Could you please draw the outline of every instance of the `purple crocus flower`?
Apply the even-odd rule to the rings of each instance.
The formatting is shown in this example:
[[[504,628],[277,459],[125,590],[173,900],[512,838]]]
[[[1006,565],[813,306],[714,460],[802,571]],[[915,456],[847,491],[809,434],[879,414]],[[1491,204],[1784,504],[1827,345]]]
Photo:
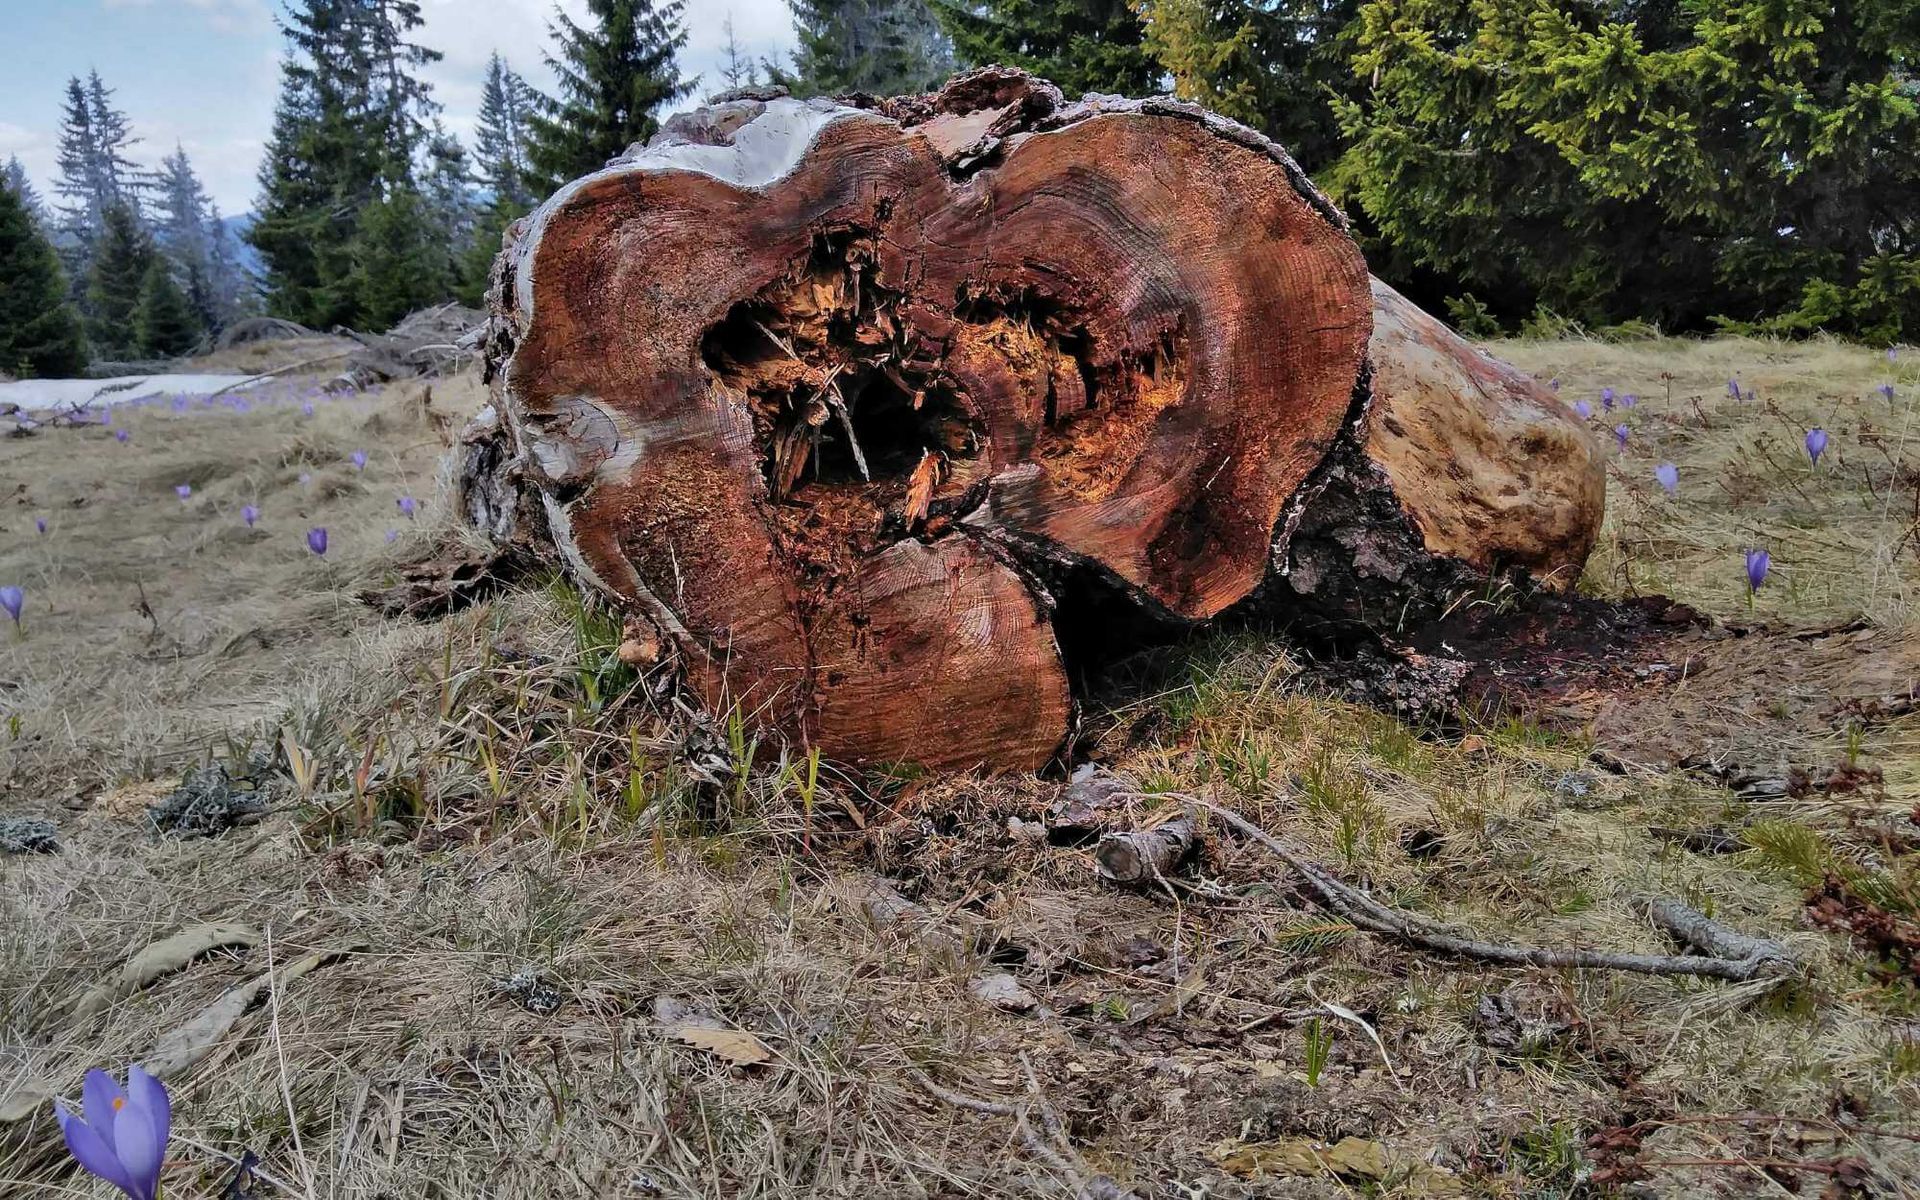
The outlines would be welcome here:
[[[1583,420],[1590,420],[1593,414],[1593,410],[1591,404],[1585,400],[1579,400],[1574,403],[1573,408],[1577,415]]]
[[[1634,408],[1637,404],[1637,395],[1633,394],[1626,394],[1621,400],[1621,404],[1626,408]]]
[[[1677,494],[1678,478],[1677,466],[1669,461],[1658,465],[1654,471],[1654,477],[1657,483],[1671,496]]]
[[[1614,426],[1614,433],[1618,448],[1623,451],[1627,446],[1630,434],[1630,429],[1625,423]]]
[[[398,508],[410,520],[414,519],[418,505],[417,499],[409,495],[403,495],[397,499]]]
[[[315,405],[310,401],[302,403],[301,410],[303,415],[309,417],[315,415]]]
[[[181,484],[176,486],[175,491],[178,498],[183,502],[189,500],[192,494],[192,487],[188,484]]]
[[[1746,574],[1750,595],[1764,584],[1770,568],[1770,555],[1765,549],[1750,549],[1745,552]]]
[[[307,543],[310,550],[314,555],[324,557],[328,546],[328,537],[327,530],[323,527],[315,527],[307,532]]]
[[[301,472],[298,477],[298,483],[304,486],[310,483],[312,475],[308,472]]]
[[[1805,447],[1812,463],[1816,467],[1821,456],[1828,446],[1829,438],[1825,430],[1815,426],[1807,432],[1805,439]]]
[[[367,462],[367,456],[364,451],[356,450],[351,454],[350,458],[356,470],[364,470]]]
[[[1560,380],[1556,377],[1554,377],[1549,380],[1549,387],[1556,392],[1560,390],[1561,384]]]
[[[250,504],[242,507],[241,514],[244,523],[250,528],[254,526],[259,518],[260,510],[255,506]]]
[[[385,534],[385,541],[389,544],[395,543],[399,537],[399,531],[396,529],[388,529]]]
[[[1737,400],[1741,399],[1741,389],[1740,385],[1736,379],[1728,379],[1727,390],[1730,397]]]
[[[4,610],[17,626],[22,618],[24,603],[24,590],[17,586],[0,587],[0,608]]]
[[[123,428],[116,428],[114,432],[115,441],[125,444],[129,439],[129,432]]]
[[[131,1200],[155,1200],[170,1129],[170,1102],[164,1085],[137,1065],[130,1065],[124,1091],[104,1070],[88,1070],[83,1083],[83,1115],[76,1115],[56,1100],[56,1117],[70,1152],[85,1170],[115,1186]]]
[[[1893,384],[1889,382],[1883,384],[1877,389],[1891,406],[1894,400],[1895,390]]]
[[[45,535],[48,531],[49,526],[47,520],[43,517],[37,517],[35,520],[36,529],[38,534]]]
[[[1616,398],[1614,389],[1610,387],[1604,387],[1601,392],[1601,400],[1604,409],[1610,411],[1615,407]]]

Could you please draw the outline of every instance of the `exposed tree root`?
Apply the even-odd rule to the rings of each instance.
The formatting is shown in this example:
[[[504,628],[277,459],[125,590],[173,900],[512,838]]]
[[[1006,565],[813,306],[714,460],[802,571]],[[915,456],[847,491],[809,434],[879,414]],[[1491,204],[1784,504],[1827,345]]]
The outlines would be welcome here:
[[[1461,935],[1425,917],[1383,905],[1285,847],[1282,843],[1230,809],[1199,796],[1186,799],[1213,813],[1238,832],[1274,853],[1302,877],[1323,905],[1358,928],[1426,949],[1471,959],[1510,965],[1617,970],[1656,975],[1689,975],[1741,982],[1791,975],[1795,968],[1792,958],[1780,943],[1737,934],[1678,901],[1659,899],[1650,906],[1649,916],[1679,941],[1704,951],[1702,955],[1650,955],[1492,942]]]

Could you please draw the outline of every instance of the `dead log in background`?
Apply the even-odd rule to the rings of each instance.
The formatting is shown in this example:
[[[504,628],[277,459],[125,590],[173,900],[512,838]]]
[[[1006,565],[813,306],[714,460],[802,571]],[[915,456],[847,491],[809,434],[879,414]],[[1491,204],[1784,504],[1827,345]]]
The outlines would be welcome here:
[[[1244,128],[1171,100],[1063,102],[1056,88],[1017,72],[988,67],[934,93],[861,108],[780,98],[732,100],[672,119],[654,143],[565,188],[513,232],[497,268],[487,348],[499,428],[471,440],[465,491],[476,523],[536,551],[556,551],[575,575],[658,628],[697,697],[845,762],[913,761],[934,768],[1036,768],[1063,748],[1075,714],[1060,644],[1098,640],[1082,590],[1165,623],[1202,622],[1247,599],[1286,557],[1296,528],[1318,529],[1359,474],[1422,562],[1550,569],[1585,558],[1598,513],[1561,514],[1554,499],[1505,505],[1517,523],[1453,517],[1447,507],[1475,496],[1480,463],[1450,492],[1416,476],[1456,450],[1449,439],[1539,419],[1570,477],[1592,466],[1592,453],[1565,410],[1507,405],[1468,384],[1493,370],[1444,329],[1396,311],[1417,366],[1375,366],[1378,378],[1424,381],[1371,413],[1364,367],[1377,297],[1343,221],[1280,149]],[[1405,449],[1373,433],[1375,415],[1410,433]],[[1433,404],[1462,411],[1431,422],[1419,418]],[[1341,572],[1316,558],[1318,587]],[[1510,463],[1487,486],[1509,487]]]

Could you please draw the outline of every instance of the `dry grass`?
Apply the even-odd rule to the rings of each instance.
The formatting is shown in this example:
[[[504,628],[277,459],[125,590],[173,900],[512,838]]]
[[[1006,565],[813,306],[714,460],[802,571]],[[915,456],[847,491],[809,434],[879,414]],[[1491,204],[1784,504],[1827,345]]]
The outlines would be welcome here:
[[[0,445],[30,495],[0,536],[0,579],[25,578],[30,635],[0,651],[0,715],[17,721],[0,812],[58,816],[64,852],[0,864],[0,1111],[40,1087],[71,1097],[86,1066],[124,1064],[266,965],[266,946],[199,962],[87,1021],[63,1015],[67,1003],[152,939],[199,920],[241,920],[271,934],[273,962],[352,948],[244,1016],[199,1065],[176,1076],[170,1198],[220,1195],[227,1155],[260,1154],[274,1194],[305,1196],[1018,1196],[1072,1193],[1070,1173],[1025,1146],[1009,1119],[937,1101],[913,1081],[916,1070],[967,1096],[1057,1110],[1084,1176],[1103,1171],[1148,1197],[1431,1194],[1417,1161],[1455,1171],[1471,1195],[1592,1195],[1590,1135],[1645,1120],[1644,1158],[1724,1163],[1652,1168],[1649,1195],[1815,1194],[1826,1176],[1766,1177],[1754,1163],[1859,1157],[1885,1194],[1913,1195],[1920,1143],[1861,1130],[1910,1131],[1920,1089],[1920,999],[1801,914],[1808,872],[1839,864],[1898,898],[1915,861],[1869,831],[1889,797],[1765,807],[1766,828],[1738,855],[1695,855],[1648,830],[1739,824],[1751,814],[1727,792],[1675,774],[1607,775],[1587,763],[1585,738],[1517,722],[1446,740],[1302,691],[1281,645],[1239,633],[1142,659],[1105,718],[1113,764],[1156,794],[1207,789],[1383,898],[1499,937],[1627,949],[1665,949],[1637,909],[1647,896],[1680,895],[1738,928],[1785,937],[1809,970],[1784,989],[1594,973],[1483,970],[1389,947],[1311,909],[1259,849],[1209,834],[1195,869],[1167,891],[1123,892],[1094,882],[1086,849],[1025,836],[1058,789],[1038,779],[847,778],[784,758],[755,763],[739,731],[691,716],[613,656],[617,625],[561,587],[530,587],[430,625],[381,624],[342,594],[382,572],[397,489],[433,498],[437,440],[394,396],[332,402],[316,414],[137,415],[126,447],[81,430]],[[1713,500],[1706,481],[1776,432],[1763,402],[1843,369],[1871,374],[1855,350],[1775,347],[1750,410],[1706,404],[1706,431],[1672,414],[1756,344],[1500,347],[1561,377],[1568,395],[1640,388],[1635,431],[1683,467],[1681,499],[1672,505],[1616,477],[1617,530],[1595,585],[1662,583],[1727,616],[1746,606],[1718,580],[1740,538],[1771,530],[1786,584],[1758,598],[1769,616],[1823,618],[1848,611],[1822,572],[1845,569],[1782,533],[1795,517],[1787,499]],[[203,758],[270,752],[282,735],[313,768],[279,776],[277,815],[213,840],[150,839],[137,805]],[[1351,1135],[1406,1155],[1388,1177],[1244,1179],[1227,1170],[1235,1147]],[[104,1195],[70,1172],[45,1106],[0,1131],[0,1195]],[[676,1039],[656,1015],[662,997],[757,1035],[773,1060],[742,1067]],[[946,937],[875,927],[856,885],[877,870],[925,906]],[[1045,1008],[1009,1013],[969,995],[970,980],[1010,970]],[[1511,1046],[1475,1014],[1496,995],[1529,1018]],[[1889,568],[1871,612],[1903,619],[1912,575]],[[1835,501],[1836,556],[1878,527]],[[301,540],[308,524],[328,524],[339,550],[315,564]],[[551,989],[552,1009],[501,986],[518,974]],[[1809,1123],[1699,1121],[1751,1109]],[[160,629],[126,611],[142,580]],[[248,499],[266,512],[262,534],[238,526]],[[1683,378],[1667,415],[1658,370]],[[375,457],[364,476],[342,462],[362,445]],[[170,491],[184,477],[197,486],[186,512]],[[47,540],[30,532],[42,507],[56,518]],[[1870,762],[1907,743],[1868,739]]]
[[[1607,530],[1586,574],[1589,585],[1606,594],[1661,592],[1728,619],[1745,613],[1747,600],[1741,551],[1752,546],[1769,550],[1774,574],[1754,600],[1758,616],[1805,622],[1839,621],[1862,614],[1889,626],[1912,621],[1920,594],[1920,476],[1913,467],[1920,445],[1920,351],[1891,362],[1884,353],[1835,342],[1788,343],[1738,339],[1613,343],[1573,340],[1494,343],[1489,349],[1538,376],[1561,378],[1563,397],[1592,404],[1595,429],[1610,440],[1616,423],[1630,426],[1629,443],[1612,461]],[[1810,464],[1803,439],[1814,426],[1827,430],[1831,443],[1817,468]],[[1653,469],[1664,461],[1679,468],[1679,493],[1670,499],[1654,480]],[[1602,410],[1600,388],[1640,398],[1634,409]],[[1728,394],[1729,379],[1757,398],[1737,401]],[[1877,389],[1890,383],[1895,390],[1891,401]]]

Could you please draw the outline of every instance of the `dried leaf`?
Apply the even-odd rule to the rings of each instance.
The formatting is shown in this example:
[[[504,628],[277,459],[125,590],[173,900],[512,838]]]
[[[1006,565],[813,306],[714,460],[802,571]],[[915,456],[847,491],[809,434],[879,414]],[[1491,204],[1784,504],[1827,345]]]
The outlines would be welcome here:
[[[51,1103],[54,1097],[54,1090],[44,1080],[36,1079],[21,1080],[14,1092],[0,1103],[0,1125],[11,1124],[27,1118],[42,1110],[51,1114]]]
[[[669,1035],[691,1046],[711,1052],[738,1065],[747,1066],[765,1063],[773,1057],[773,1051],[755,1035],[741,1030],[684,1021],[667,1027]]]
[[[132,957],[113,978],[98,983],[75,1003],[71,1014],[76,1020],[88,1017],[110,1006],[117,1000],[142,989],[161,977],[179,969],[215,949],[236,946],[250,947],[258,943],[260,935],[248,926],[236,923],[208,923],[193,926],[151,944]]]
[[[233,1027],[262,997],[267,989],[270,974],[263,973],[229,989],[188,1021],[169,1030],[158,1039],[144,1061],[145,1069],[163,1079],[173,1077],[199,1063],[219,1047]],[[283,989],[309,972],[364,947],[364,943],[356,943],[346,948],[312,953],[280,969],[279,986]]]

